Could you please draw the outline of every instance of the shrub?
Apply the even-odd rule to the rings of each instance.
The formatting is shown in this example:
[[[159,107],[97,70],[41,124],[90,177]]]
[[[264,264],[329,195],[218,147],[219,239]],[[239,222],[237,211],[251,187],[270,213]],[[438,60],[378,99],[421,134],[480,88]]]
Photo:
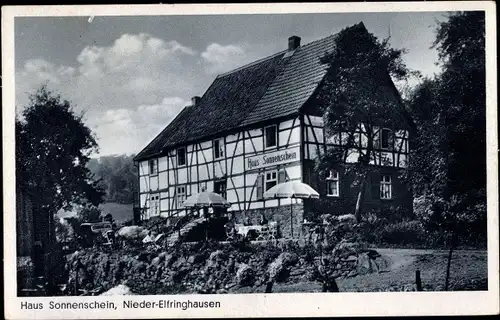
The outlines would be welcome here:
[[[100,222],[101,220],[102,211],[98,207],[91,205],[85,205],[77,214],[78,218],[83,222]]]
[[[414,203],[414,209],[416,218],[422,223],[425,230],[431,235],[434,243],[446,243],[453,236],[455,245],[459,245],[478,248],[486,246],[486,232],[487,228],[486,217],[486,195],[484,189],[479,190],[470,190],[466,193],[453,195],[448,202],[436,195],[425,195],[415,198]]]
[[[258,253],[260,256],[260,260],[266,265],[270,263],[280,255],[281,251],[282,250],[270,242],[268,242],[268,243],[265,247],[258,251]]]
[[[431,197],[426,195],[415,198],[413,203],[415,218],[421,222],[426,230],[431,231],[436,230],[443,222],[442,218],[442,214],[445,208],[445,203],[443,199],[438,197]]]
[[[420,245],[426,243],[426,236],[425,231],[421,222],[414,220],[406,221],[391,223],[380,230],[380,240],[382,243],[393,244],[409,244]]]

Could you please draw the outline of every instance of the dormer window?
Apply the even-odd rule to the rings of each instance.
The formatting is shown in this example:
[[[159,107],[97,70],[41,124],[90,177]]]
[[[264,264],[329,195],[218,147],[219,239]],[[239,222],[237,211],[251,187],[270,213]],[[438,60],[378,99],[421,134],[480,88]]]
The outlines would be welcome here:
[[[272,125],[272,126],[265,127],[264,132],[265,143],[265,147],[266,149],[271,148],[273,148],[277,146],[277,129],[276,125]]]

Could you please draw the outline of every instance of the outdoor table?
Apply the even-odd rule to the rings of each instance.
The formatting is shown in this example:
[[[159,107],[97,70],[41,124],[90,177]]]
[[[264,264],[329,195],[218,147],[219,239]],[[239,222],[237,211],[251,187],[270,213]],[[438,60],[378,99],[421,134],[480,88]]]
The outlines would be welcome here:
[[[236,226],[237,233],[245,237],[247,237],[249,231],[254,230],[259,234],[264,226],[260,225],[252,225],[250,226]]]

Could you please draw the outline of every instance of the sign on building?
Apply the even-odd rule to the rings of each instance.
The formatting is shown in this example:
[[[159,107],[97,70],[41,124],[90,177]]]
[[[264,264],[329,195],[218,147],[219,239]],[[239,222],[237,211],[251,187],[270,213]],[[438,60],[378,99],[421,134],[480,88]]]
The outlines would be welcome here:
[[[270,166],[274,166],[294,162],[300,160],[300,146],[295,147],[266,153],[253,156],[245,157],[245,170],[253,170],[263,168]]]

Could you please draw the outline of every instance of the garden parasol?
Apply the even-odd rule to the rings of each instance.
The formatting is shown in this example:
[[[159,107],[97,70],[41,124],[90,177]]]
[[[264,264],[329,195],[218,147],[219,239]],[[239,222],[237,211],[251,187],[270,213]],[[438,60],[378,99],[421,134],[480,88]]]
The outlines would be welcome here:
[[[299,181],[289,181],[287,182],[281,183],[274,186],[264,193],[264,198],[268,199],[277,198],[299,198],[304,199],[315,198],[319,198],[319,193],[312,188],[308,185]],[[292,202],[290,206],[291,220],[291,234],[293,238],[293,206]]]
[[[204,192],[195,194],[187,198],[183,203],[183,207],[194,208],[214,207],[219,208],[228,208],[232,205],[219,194],[212,192]]]
[[[208,212],[208,208],[228,208],[232,205],[220,195],[216,193],[207,191],[196,194],[189,197],[183,202],[182,206],[189,208],[194,208],[196,209],[203,208],[205,218],[209,219]],[[205,236],[207,240],[208,238],[207,229],[205,229]]]

